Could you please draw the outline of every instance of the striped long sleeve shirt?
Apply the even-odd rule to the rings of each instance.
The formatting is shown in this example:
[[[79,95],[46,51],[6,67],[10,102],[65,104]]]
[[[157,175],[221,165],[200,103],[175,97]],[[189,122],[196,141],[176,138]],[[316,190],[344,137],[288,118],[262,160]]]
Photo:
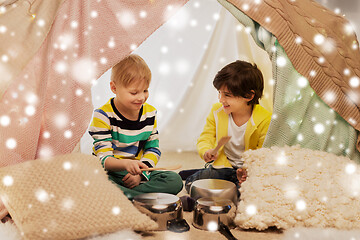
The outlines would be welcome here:
[[[139,113],[138,120],[132,121],[127,119],[116,109],[113,97],[104,105],[94,111],[92,123],[89,128],[89,134],[94,138],[93,147],[93,153],[100,158],[101,162],[104,168],[106,159],[110,156],[120,159],[125,158],[136,159],[140,160],[150,167],[154,167],[157,163],[161,154],[159,147],[159,143],[157,127],[156,113],[156,109],[152,106],[146,103],[142,107]]]

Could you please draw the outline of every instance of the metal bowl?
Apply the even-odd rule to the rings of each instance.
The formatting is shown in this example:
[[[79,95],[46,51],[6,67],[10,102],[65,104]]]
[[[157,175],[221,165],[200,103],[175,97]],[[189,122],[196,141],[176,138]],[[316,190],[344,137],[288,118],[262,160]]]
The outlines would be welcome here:
[[[197,199],[205,197],[217,197],[226,199],[230,199],[236,206],[238,202],[238,191],[236,185],[232,182],[224,180],[218,179],[202,179],[193,182],[190,188],[190,196],[196,200]]]
[[[199,229],[211,231],[217,231],[222,222],[225,226],[229,226],[233,224],[233,220],[235,217],[236,211],[236,207],[234,203],[229,199],[217,198],[201,198],[196,201],[193,216],[193,226]]]
[[[183,217],[181,201],[177,196],[171,194],[163,193],[146,193],[134,197],[133,202],[134,206],[136,206],[139,210],[141,212],[147,215],[152,219],[158,223],[159,227],[157,230],[167,230],[169,222],[175,219],[180,221]]]

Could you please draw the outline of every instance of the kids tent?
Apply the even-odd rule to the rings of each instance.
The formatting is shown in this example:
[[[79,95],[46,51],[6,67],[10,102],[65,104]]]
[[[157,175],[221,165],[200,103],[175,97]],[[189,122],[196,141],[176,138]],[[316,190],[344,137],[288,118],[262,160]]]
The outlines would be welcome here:
[[[110,0],[84,1],[69,0],[45,1],[2,1],[0,21],[1,40],[2,44],[1,51],[2,60],[0,64],[1,77],[0,122],[0,165],[5,166],[45,156],[57,155],[71,152],[87,129],[92,113],[90,85],[106,71],[135,49],[188,1],[114,1]],[[228,1],[218,0],[229,11],[244,25],[252,29],[251,33],[256,43],[268,53],[272,62],[274,84],[273,117],[264,146],[298,144],[304,147],[333,152],[359,161],[359,132],[360,126],[359,97],[360,58],[359,45],[354,32],[344,31],[347,21],[311,0],[295,1],[258,1],[248,0]],[[1,218],[6,214],[6,209],[2,208]],[[291,63],[284,67],[283,62]],[[14,27],[19,31],[11,31]]]

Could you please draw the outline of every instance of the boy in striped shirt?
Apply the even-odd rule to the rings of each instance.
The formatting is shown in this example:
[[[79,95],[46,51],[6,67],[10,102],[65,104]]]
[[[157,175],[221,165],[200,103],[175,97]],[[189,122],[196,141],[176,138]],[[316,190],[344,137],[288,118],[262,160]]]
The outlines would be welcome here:
[[[158,171],[146,172],[147,167],[154,167],[157,163],[161,155],[158,136],[156,114],[156,109],[152,106],[146,103],[149,94],[148,89],[151,79],[151,71],[143,59],[139,55],[131,54],[125,58],[112,68],[111,80],[110,85],[111,90],[116,96],[112,98],[104,105],[94,111],[93,119],[89,129],[89,134],[94,138],[93,147],[93,152],[100,160],[102,165],[108,173],[109,179],[118,185],[128,198],[131,199],[135,196],[144,193],[159,192],[175,194],[181,191],[183,185],[181,177],[176,172],[166,171]]]

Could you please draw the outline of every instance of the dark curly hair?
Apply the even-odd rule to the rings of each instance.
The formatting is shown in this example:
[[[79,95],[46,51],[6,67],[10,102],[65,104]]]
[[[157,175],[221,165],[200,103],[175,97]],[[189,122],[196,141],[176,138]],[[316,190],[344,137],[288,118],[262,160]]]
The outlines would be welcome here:
[[[231,63],[222,68],[216,75],[213,81],[214,86],[218,91],[222,86],[226,86],[229,91],[235,96],[246,98],[249,98],[254,92],[254,96],[252,100],[248,102],[248,105],[254,105],[259,103],[259,99],[262,97],[263,93],[264,83],[263,76],[261,72],[258,68],[256,64],[252,64],[245,61],[238,60]]]

